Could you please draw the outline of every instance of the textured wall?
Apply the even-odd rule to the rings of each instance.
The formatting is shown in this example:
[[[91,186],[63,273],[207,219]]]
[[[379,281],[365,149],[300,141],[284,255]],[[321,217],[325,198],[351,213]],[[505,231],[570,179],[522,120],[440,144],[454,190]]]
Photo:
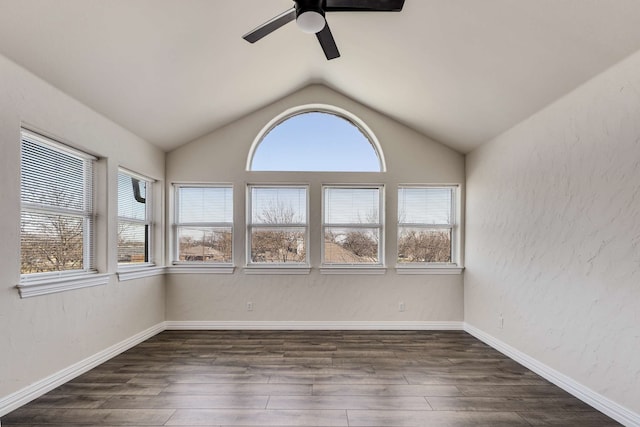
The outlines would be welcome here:
[[[162,276],[133,281],[118,283],[114,274],[108,285],[24,299],[20,299],[16,288],[20,275],[19,233],[20,213],[20,126],[25,125],[49,134],[99,156],[97,205],[99,210],[97,236],[98,246],[97,261],[101,272],[116,273],[116,175],[119,164],[160,179],[164,178],[164,153],[119,127],[11,62],[0,56],[0,183],[0,237],[2,241],[0,248],[0,399],[60,370],[91,356],[164,320],[164,285]]]
[[[465,321],[634,411],[640,413],[640,237],[640,54],[636,54],[467,156],[467,215],[465,293]],[[504,329],[500,328],[498,318],[504,316]]]
[[[463,314],[462,275],[448,276],[437,275],[403,276],[395,274],[396,241],[397,183],[464,183],[464,159],[461,154],[432,141],[400,124],[322,86],[311,86],[167,154],[167,182],[230,182],[234,184],[235,230],[234,236],[236,272],[232,275],[173,275],[168,277],[167,320],[220,320],[359,321],[461,321]],[[349,111],[364,121],[376,135],[383,149],[387,165],[386,173],[308,173],[246,172],[245,167],[250,147],[259,131],[276,116],[293,107],[313,103],[330,104]],[[384,276],[357,275],[353,276],[320,275],[316,269],[320,263],[321,187],[323,183],[359,183],[382,183],[386,185],[386,263],[389,268]],[[245,183],[306,183],[310,184],[310,261],[314,270],[310,275],[296,276],[269,275],[265,276],[250,276],[243,273],[245,240]],[[255,310],[247,313],[245,305],[248,300],[254,302]],[[397,312],[400,300],[408,304],[405,312]]]

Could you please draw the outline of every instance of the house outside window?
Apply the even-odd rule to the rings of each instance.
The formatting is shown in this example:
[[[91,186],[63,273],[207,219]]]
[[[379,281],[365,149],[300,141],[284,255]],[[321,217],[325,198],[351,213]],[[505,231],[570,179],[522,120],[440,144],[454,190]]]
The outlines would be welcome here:
[[[365,265],[382,266],[384,262],[383,193],[383,186],[349,185],[339,186],[327,185],[323,187],[322,262],[323,266],[340,265],[349,265],[358,266]]]

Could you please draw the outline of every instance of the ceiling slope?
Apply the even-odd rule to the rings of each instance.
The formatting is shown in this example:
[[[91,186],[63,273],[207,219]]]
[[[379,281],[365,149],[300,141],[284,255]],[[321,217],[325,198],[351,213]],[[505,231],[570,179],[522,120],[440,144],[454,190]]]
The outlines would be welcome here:
[[[165,150],[171,150],[309,84],[322,83],[464,153],[499,134],[639,49],[640,49],[639,0],[407,0],[401,13],[331,13],[327,17],[342,56],[327,62],[314,35],[304,34],[291,23],[253,45],[240,37],[269,18],[293,6],[290,0],[0,0],[0,53],[14,61],[90,107]]]

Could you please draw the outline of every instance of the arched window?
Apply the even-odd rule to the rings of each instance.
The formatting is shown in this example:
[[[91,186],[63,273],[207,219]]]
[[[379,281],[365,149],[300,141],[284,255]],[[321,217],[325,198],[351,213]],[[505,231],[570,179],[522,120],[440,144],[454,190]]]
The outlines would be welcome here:
[[[287,111],[270,122],[256,138],[249,154],[247,169],[253,171],[308,171],[331,172],[385,172],[384,159],[376,138],[364,123],[349,113],[333,107],[319,106],[306,106]]]

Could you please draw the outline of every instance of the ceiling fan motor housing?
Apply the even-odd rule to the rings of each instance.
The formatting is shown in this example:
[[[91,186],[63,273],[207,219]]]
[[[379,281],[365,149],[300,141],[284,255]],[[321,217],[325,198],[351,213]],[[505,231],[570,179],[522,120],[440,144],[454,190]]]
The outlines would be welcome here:
[[[296,22],[302,31],[309,33],[317,33],[323,29],[326,23],[325,18],[325,14],[323,7],[324,0],[295,0],[296,16]]]

